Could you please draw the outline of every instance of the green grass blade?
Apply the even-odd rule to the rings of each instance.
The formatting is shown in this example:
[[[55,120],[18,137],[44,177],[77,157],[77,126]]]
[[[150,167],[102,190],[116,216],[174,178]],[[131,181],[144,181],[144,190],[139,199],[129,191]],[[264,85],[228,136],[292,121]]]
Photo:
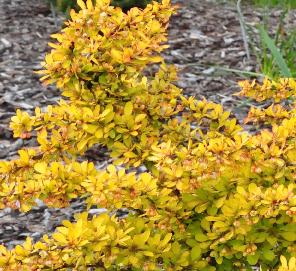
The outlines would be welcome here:
[[[280,69],[280,73],[285,77],[292,77],[291,73],[280,51],[276,46],[274,41],[272,40],[263,26],[260,26],[260,33],[262,37],[263,41],[271,52],[272,55],[275,61]]]
[[[227,72],[230,72],[242,75],[245,75],[259,77],[268,77],[267,75],[260,73],[253,72],[240,70],[236,69],[234,69],[223,67],[214,66],[215,69]]]

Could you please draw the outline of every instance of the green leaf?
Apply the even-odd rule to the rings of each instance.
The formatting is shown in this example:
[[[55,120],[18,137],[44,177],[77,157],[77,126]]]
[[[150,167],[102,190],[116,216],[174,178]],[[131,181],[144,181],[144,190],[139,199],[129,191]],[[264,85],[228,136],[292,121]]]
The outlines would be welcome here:
[[[277,238],[273,236],[269,236],[265,239],[269,242],[270,245],[275,246],[277,242]]]
[[[292,242],[296,241],[296,232],[281,232],[280,235],[286,240]]]
[[[273,251],[269,249],[264,249],[262,250],[263,256],[266,260],[271,261],[275,258],[275,255]]]
[[[113,145],[114,148],[119,150],[122,151],[127,151],[128,150],[126,146],[122,143],[118,141],[116,141]]]
[[[208,236],[202,233],[203,232],[199,232],[195,234],[195,239],[200,242],[204,242],[208,240]]]
[[[190,256],[191,254],[191,258],[193,262],[194,261],[200,258],[201,256],[201,250],[199,246],[196,246],[192,248],[191,252]]]
[[[194,239],[187,239],[186,242],[186,244],[192,248],[193,248],[198,245],[198,242]]]
[[[277,64],[280,69],[281,74],[285,77],[291,78],[292,76],[290,71],[280,51],[276,46],[274,40],[271,38],[270,37],[267,32],[262,25],[259,29],[263,41],[269,49],[270,50],[273,57]]]
[[[259,257],[259,253],[255,253],[254,255],[249,255],[247,256],[247,260],[250,265],[256,265],[258,261]]]

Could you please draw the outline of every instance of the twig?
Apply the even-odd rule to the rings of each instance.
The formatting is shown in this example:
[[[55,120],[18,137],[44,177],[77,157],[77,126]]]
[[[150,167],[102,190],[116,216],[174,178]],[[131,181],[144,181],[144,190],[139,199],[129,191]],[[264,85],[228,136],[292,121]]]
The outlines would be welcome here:
[[[248,40],[246,32],[244,19],[241,10],[240,3],[241,5],[241,0],[238,0],[237,3],[237,9],[239,17],[239,19],[241,30],[242,35],[245,49],[247,55],[247,59],[250,60],[250,53],[248,44]]]
[[[258,77],[268,77],[267,75],[260,73],[235,69],[224,67],[216,66],[212,65],[208,66],[201,66],[196,63],[189,63],[180,65],[181,67],[182,65],[181,69],[184,69],[191,66],[198,67],[196,68],[203,69],[214,68],[215,70],[229,72],[246,75]]]
[[[223,67],[214,67],[218,70],[222,70],[223,71],[235,73],[239,74],[243,74],[251,76],[261,77],[265,78],[263,77],[268,77],[268,76],[261,73],[252,72],[248,71],[238,70],[239,69],[234,69]]]
[[[5,66],[7,64],[13,62],[11,61],[13,60],[10,59],[6,60],[2,62],[0,62],[0,66]]]
[[[54,21],[55,27],[58,27],[57,18],[54,6],[51,0],[50,2],[50,7],[51,11]]]

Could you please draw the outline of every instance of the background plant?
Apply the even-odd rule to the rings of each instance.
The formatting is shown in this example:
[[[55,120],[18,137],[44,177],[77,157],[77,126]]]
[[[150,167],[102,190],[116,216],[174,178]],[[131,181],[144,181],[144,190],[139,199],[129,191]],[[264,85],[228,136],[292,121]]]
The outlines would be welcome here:
[[[278,6],[276,7],[285,8],[287,7],[292,8],[296,8],[296,2],[293,0],[254,0],[253,3],[259,6],[262,6],[267,7],[265,6],[273,7]]]
[[[294,0],[244,0],[241,2],[248,4],[255,5],[258,7],[264,7],[273,8],[275,7],[284,9],[289,8],[296,8],[296,4]],[[232,1],[235,2],[237,1]]]
[[[287,77],[295,77],[296,73],[296,55],[295,51],[296,41],[295,30],[289,29],[285,23],[285,20],[293,6],[294,1],[281,1],[278,6],[282,11],[274,34],[270,34],[270,25],[269,21],[270,13],[270,7],[278,2],[275,1],[265,1],[262,5],[264,6],[263,13],[263,22],[257,25],[256,28],[246,25],[248,29],[248,38],[260,68],[260,72],[271,78],[278,78],[282,76]],[[259,31],[259,41],[257,37]]]
[[[243,15],[243,7],[240,6],[241,1],[237,1],[238,17],[240,21],[245,50],[247,55],[247,59],[250,60],[250,53],[256,57],[257,67],[256,71],[251,72],[247,71],[218,67],[216,69],[224,71],[237,73],[241,75],[260,77],[264,76],[275,79],[282,77],[291,77],[295,78],[296,74],[296,33],[294,29],[291,29],[284,23],[291,9],[295,7],[295,1],[270,1],[266,0],[253,3],[262,7],[263,21],[255,26],[255,27],[245,22]],[[276,6],[282,10],[279,20],[274,33],[270,33],[271,26],[269,20],[271,13],[270,9]]]

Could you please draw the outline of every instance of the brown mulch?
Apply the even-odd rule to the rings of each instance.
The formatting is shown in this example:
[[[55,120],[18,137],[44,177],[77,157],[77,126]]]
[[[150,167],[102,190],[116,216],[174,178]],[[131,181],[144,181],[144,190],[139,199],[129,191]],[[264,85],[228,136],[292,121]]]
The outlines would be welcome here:
[[[164,54],[167,62],[176,64],[179,70],[179,80],[177,84],[184,89],[185,94],[195,96],[199,98],[204,97],[210,100],[221,103],[228,109],[233,111],[241,121],[248,106],[232,94],[238,91],[236,82],[244,78],[231,73],[222,72],[216,66],[243,70],[254,71],[258,69],[254,56],[249,61],[246,57],[236,7],[228,3],[224,4],[214,0],[188,0],[180,2],[180,8],[178,14],[172,18],[169,34],[169,41],[170,49]],[[62,24],[63,16],[54,17],[44,0],[0,0],[0,159],[11,159],[16,156],[17,150],[26,144],[20,139],[15,141],[8,126],[10,119],[14,114],[16,109],[20,108],[32,113],[37,105],[43,109],[46,105],[55,103],[59,98],[57,90],[52,86],[43,86],[33,71],[41,68],[40,63],[48,49],[47,44],[50,34],[59,30]],[[40,202],[38,207],[26,214],[21,214],[10,209],[0,210],[0,241],[11,247],[21,242],[28,236],[39,238],[42,234],[52,231],[62,220],[71,218],[73,213],[83,209],[83,202],[75,201],[70,208],[60,209],[49,209]],[[246,22],[253,25],[262,20],[262,12],[250,6],[244,6],[242,9]],[[280,13],[276,8],[271,13],[270,19],[271,25],[276,26]],[[296,26],[296,12],[292,11],[286,23],[291,28]],[[94,213],[100,212],[99,208],[90,211]]]
[[[187,95],[193,95],[199,98],[205,97],[210,100],[220,103],[227,109],[233,112],[239,120],[242,120],[246,111],[246,104],[241,101],[238,97],[234,97],[233,94],[239,91],[238,81],[247,79],[247,77],[223,71],[218,68],[229,68],[244,71],[250,71],[257,72],[260,68],[250,47],[251,55],[251,59],[247,59],[246,53],[243,42],[236,4],[231,4],[227,1],[207,0],[202,1],[196,0],[190,0],[188,1],[179,1],[180,7],[178,14],[173,17],[169,34],[169,40],[170,48],[165,54],[169,63],[175,63],[180,70],[179,73],[180,79],[177,84],[182,88]],[[270,10],[256,9],[251,5],[246,5],[241,7],[246,25],[255,29],[257,24],[263,21],[263,14],[268,11],[269,17],[269,24],[273,31],[277,26],[281,14],[281,10],[275,9]],[[285,21],[286,29],[295,29],[296,25],[296,10],[290,12]]]

